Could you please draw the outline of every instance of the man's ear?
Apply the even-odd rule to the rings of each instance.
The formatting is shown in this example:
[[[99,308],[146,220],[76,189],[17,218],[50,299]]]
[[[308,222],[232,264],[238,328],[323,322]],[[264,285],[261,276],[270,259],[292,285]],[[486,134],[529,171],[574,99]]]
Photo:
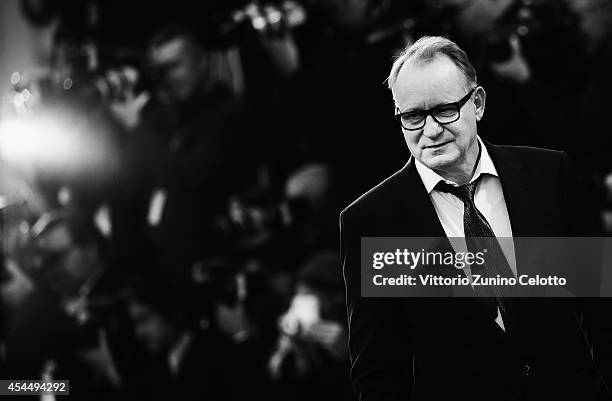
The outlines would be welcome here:
[[[479,86],[475,90],[474,99],[476,120],[479,121],[482,119],[484,114],[486,101],[486,93],[483,87]]]

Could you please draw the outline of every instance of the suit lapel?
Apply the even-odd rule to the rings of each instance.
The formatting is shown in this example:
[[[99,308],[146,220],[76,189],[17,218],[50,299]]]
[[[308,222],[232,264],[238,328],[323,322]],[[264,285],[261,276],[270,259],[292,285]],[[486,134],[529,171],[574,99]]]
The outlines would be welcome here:
[[[404,227],[406,234],[405,236],[420,237],[446,237],[445,232],[439,220],[434,207],[423,183],[416,169],[413,156],[411,157],[407,164],[398,172],[399,178],[396,182],[400,187],[393,191],[398,194],[396,206],[395,214]]]
[[[510,220],[512,231],[514,237],[529,236],[533,236],[537,232],[539,218],[538,220],[537,211],[532,206],[533,195],[530,189],[534,187],[529,185],[530,177],[528,172],[515,157],[514,157],[506,150],[498,146],[483,141],[489,152],[500,177],[501,184]]]

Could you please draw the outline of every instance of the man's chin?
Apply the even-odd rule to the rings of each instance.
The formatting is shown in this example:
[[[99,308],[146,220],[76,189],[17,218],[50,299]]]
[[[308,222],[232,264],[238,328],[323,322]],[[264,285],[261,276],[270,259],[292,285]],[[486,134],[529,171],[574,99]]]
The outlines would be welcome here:
[[[453,155],[447,154],[440,154],[442,155],[437,155],[425,157],[421,161],[424,165],[433,170],[444,170],[456,163],[457,158]]]

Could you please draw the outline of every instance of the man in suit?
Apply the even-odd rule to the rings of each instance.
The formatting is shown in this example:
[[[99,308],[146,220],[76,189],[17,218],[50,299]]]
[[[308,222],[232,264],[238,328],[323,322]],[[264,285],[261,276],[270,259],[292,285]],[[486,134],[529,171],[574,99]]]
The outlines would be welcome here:
[[[485,313],[476,299],[456,298],[368,298],[361,295],[360,237],[463,237],[474,236],[509,237],[586,237],[599,235],[599,222],[571,170],[566,155],[560,152],[524,147],[497,146],[483,141],[477,134],[477,123],[484,117],[486,92],[477,84],[476,73],[465,53],[452,41],[439,37],[423,37],[408,47],[394,63],[388,81],[411,158],[403,168],[355,201],[340,214],[341,254],[347,294],[352,383],[361,401],[438,400],[585,400],[608,399],[605,377],[609,380],[611,347],[610,318],[603,320],[606,310],[598,301],[542,298],[494,300],[492,313]],[[510,249],[503,251],[514,276],[518,270]],[[456,188],[469,188],[470,196],[464,198]],[[511,315],[503,306],[511,302]]]

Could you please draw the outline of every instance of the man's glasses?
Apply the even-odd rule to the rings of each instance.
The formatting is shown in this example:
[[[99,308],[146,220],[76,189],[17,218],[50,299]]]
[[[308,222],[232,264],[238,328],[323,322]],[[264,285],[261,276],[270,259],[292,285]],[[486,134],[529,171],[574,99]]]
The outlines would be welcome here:
[[[425,126],[427,116],[431,115],[436,122],[440,124],[448,124],[459,120],[460,116],[460,110],[467,101],[468,101],[475,90],[475,88],[457,102],[440,105],[431,109],[414,111],[395,114],[395,118],[399,121],[403,128],[407,130],[417,130],[421,129]]]

